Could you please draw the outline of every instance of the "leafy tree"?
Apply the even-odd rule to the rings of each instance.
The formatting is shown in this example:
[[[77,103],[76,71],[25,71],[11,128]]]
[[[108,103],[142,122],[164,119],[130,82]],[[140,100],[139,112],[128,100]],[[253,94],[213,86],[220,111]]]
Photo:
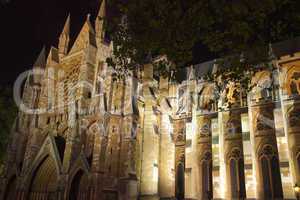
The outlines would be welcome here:
[[[222,76],[222,80],[238,80],[247,85],[253,72],[260,69],[259,64],[269,63],[271,57],[270,52],[270,44],[280,41],[290,39],[300,34],[300,1],[294,0],[236,0],[230,1],[224,0],[109,0],[108,5],[110,13],[107,25],[110,37],[114,42],[114,57],[107,60],[110,65],[122,72],[139,67],[159,55],[166,55],[168,61],[160,62],[156,66],[160,73],[166,75],[170,72],[192,63],[201,52],[195,52],[195,47],[200,44],[207,47],[213,54],[220,58],[218,62],[222,66],[214,78]]]
[[[0,166],[3,161],[6,152],[6,148],[9,137],[9,135],[17,113],[17,108],[13,100],[12,95],[12,90],[9,88],[0,88]]]

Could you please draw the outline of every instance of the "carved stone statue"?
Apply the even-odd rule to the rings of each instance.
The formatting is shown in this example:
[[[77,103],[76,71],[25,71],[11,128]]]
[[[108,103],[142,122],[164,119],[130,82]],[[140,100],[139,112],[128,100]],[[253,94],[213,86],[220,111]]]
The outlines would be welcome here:
[[[178,95],[178,108],[177,113],[180,114],[186,112],[187,110],[188,105],[187,104],[188,98],[187,87],[185,86],[186,87],[179,88]]]
[[[197,109],[206,110],[211,110],[212,104],[216,99],[216,97],[217,97],[215,92],[215,88],[213,84],[206,84],[199,88],[198,96]]]
[[[289,96],[296,95],[300,95],[300,71],[299,67],[295,66],[297,67],[293,67],[289,70],[288,70],[285,82],[286,82],[285,88]]]
[[[260,71],[259,73],[258,71],[252,79],[251,84],[252,88],[251,95],[251,100],[258,101],[262,99],[266,99],[271,97],[269,90],[272,86],[271,72],[267,71]]]
[[[228,108],[240,102],[240,85],[238,83],[230,82],[226,85],[226,87],[221,96],[222,96],[223,102],[223,106]]]

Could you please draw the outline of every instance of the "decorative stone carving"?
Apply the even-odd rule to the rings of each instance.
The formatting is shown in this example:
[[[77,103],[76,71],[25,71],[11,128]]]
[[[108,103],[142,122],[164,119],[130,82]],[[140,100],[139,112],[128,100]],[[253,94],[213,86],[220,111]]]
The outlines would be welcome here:
[[[231,118],[227,121],[226,126],[226,134],[235,134],[240,133],[242,132],[241,127],[241,120],[239,119],[240,115],[237,114],[236,116],[231,115]]]
[[[237,105],[240,101],[240,85],[238,83],[230,82],[226,85],[226,86],[225,90],[222,92],[223,106],[225,108],[229,108],[233,106],[233,105]]]
[[[176,114],[181,114],[191,112],[191,106],[193,102],[193,97],[191,93],[190,94],[187,85],[183,85],[185,86],[181,86],[178,90],[178,108]]]
[[[199,89],[198,96],[197,109],[200,110],[211,110],[212,104],[216,99],[217,97],[215,92],[215,88],[214,84],[205,84]]]
[[[275,152],[273,147],[272,146],[272,145],[267,144],[263,146],[261,150],[260,150],[258,155],[260,156],[258,157],[265,156],[266,156],[270,158],[274,156],[278,156],[277,155]]]
[[[284,88],[284,90],[286,90],[288,95],[291,96],[298,95],[296,96],[300,95],[300,66],[291,66],[287,71],[285,83]]]
[[[294,107],[293,105],[287,113],[287,122],[289,127],[300,127],[300,107],[296,105]]]
[[[200,126],[199,134],[200,132],[200,137],[203,136],[210,136],[211,135],[211,131],[210,128],[211,128],[209,123],[205,123],[201,128]]]
[[[100,132],[100,130],[99,123],[97,122],[95,122],[89,126],[89,132],[94,133],[92,134],[96,134]]]
[[[260,112],[256,114],[253,121],[254,122],[254,126],[255,130],[256,133],[260,131],[270,130],[274,129],[274,123],[273,116],[273,112],[266,112],[264,113]]]
[[[200,142],[201,138],[210,137],[211,135],[211,120],[209,116],[207,115],[201,115],[203,116],[199,116],[198,119],[197,123],[198,125],[198,131],[199,131],[197,135],[198,139],[198,142]]]
[[[211,161],[212,159],[212,153],[209,151],[208,151],[204,153],[201,158],[201,161]]]
[[[185,153],[181,153],[178,157],[178,162],[183,163],[184,163],[185,159]]]
[[[272,88],[272,84],[271,73],[270,71],[259,71],[261,72],[257,72],[253,78],[252,77],[251,84],[252,89],[251,94],[251,100],[255,101],[257,102],[261,100],[265,100],[271,97],[271,94],[269,90]]]
[[[176,135],[176,142],[180,142],[184,140],[184,135],[182,131],[180,132]]]
[[[175,140],[175,161],[174,165],[175,171],[175,181],[176,185],[175,190],[175,195],[177,199],[183,199],[184,195],[184,179],[185,159],[185,119],[176,119],[174,122],[174,134],[176,139]]]
[[[228,103],[233,104],[234,104],[239,101],[239,94],[240,90],[238,84],[234,83],[230,83],[227,89],[227,95],[226,95]]]
[[[228,157],[228,161],[230,158],[233,158],[237,160],[241,158],[243,158],[242,155],[241,150],[238,148],[233,148],[230,153]]]

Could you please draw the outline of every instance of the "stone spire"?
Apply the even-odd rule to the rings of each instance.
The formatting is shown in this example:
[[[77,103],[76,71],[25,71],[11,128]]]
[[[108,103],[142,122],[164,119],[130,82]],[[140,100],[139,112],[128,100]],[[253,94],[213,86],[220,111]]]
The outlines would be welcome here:
[[[188,70],[188,80],[191,80],[189,81],[194,80],[195,80],[196,76],[195,78],[195,71],[193,66],[190,66]]]
[[[106,15],[106,4],[105,0],[102,0],[101,5],[99,9],[97,17],[95,23],[96,35],[98,40],[103,41],[104,37],[104,19]]]
[[[46,50],[45,45],[42,49],[33,66],[35,68],[44,68],[46,65]]]
[[[69,14],[66,21],[62,32],[59,38],[59,43],[58,47],[59,51],[59,56],[60,58],[64,56],[68,53],[69,44],[70,36],[70,14]]]
[[[95,47],[97,46],[96,41],[95,35],[95,31],[91,23],[90,18],[90,16],[92,15],[88,14],[85,22],[74,43],[69,52],[69,54],[71,54],[82,50],[86,48],[90,45]]]

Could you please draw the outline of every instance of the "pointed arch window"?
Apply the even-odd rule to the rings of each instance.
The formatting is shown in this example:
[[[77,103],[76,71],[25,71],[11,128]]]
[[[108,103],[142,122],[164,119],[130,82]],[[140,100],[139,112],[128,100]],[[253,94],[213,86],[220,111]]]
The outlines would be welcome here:
[[[244,198],[246,197],[245,182],[244,167],[244,163],[243,156],[240,150],[236,149],[233,149],[229,161],[230,185],[231,183],[231,198],[236,199],[240,198]]]
[[[237,172],[237,166],[236,161],[235,159],[231,159],[230,162],[230,171],[231,187],[231,197],[235,199],[236,198],[239,196],[238,193],[238,181],[239,183]]]
[[[201,185],[203,194],[202,195],[202,199],[211,199],[212,197],[212,163],[211,154],[210,152],[206,152],[201,162]]]
[[[86,173],[82,170],[79,170],[75,175],[71,183],[71,187],[69,193],[69,200],[79,200],[88,199],[90,198],[89,194],[90,190],[89,189],[88,177]]]
[[[211,199],[212,193],[212,169],[211,162],[209,161],[203,161],[201,166],[202,170],[202,183],[203,199]]]
[[[279,199],[283,198],[283,193],[281,179],[280,169],[278,157],[272,146],[268,145],[266,145],[263,149],[260,155],[261,173],[261,174],[263,181],[263,186],[264,198],[267,199],[277,198]]]

